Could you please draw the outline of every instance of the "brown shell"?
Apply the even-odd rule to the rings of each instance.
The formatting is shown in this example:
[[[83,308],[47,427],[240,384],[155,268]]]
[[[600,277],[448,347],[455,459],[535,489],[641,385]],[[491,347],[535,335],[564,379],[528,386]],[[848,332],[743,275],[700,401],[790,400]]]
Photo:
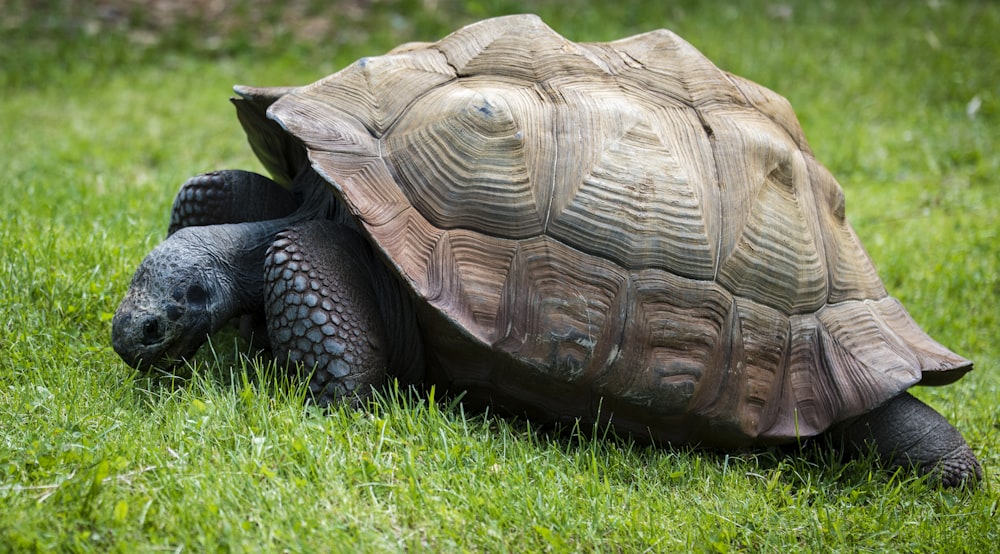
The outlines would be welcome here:
[[[922,333],[898,301],[887,295],[866,252],[845,219],[843,193],[831,174],[815,160],[787,100],[756,84],[721,71],[689,44],[665,29],[603,44],[576,44],[560,36],[534,16],[513,16],[474,23],[433,44],[414,44],[384,56],[366,58],[315,84],[281,93],[267,114],[305,145],[311,164],[324,175],[417,299],[432,381],[469,391],[466,397],[552,419],[611,420],[621,430],[659,439],[717,445],[777,442],[820,432],[834,422],[864,412],[922,380],[936,384],[956,379],[972,365]]]

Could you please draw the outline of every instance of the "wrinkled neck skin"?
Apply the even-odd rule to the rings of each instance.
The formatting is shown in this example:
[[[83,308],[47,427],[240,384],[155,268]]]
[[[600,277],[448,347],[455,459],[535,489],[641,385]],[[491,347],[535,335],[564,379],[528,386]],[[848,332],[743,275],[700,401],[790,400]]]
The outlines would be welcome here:
[[[287,225],[287,220],[268,221],[230,225],[219,225],[190,229],[192,241],[187,245],[189,252],[196,253],[196,259],[205,260],[205,264],[198,264],[214,281],[218,291],[216,320],[213,330],[217,329],[234,317],[250,312],[263,311],[263,262],[267,248],[272,244],[276,234]],[[202,237],[207,231],[211,237]]]
[[[266,251],[278,232],[300,219],[302,215],[270,221],[182,228],[158,246],[144,259],[133,278],[128,292],[116,312],[113,322],[112,340],[115,350],[129,366],[169,369],[194,354],[207,338],[234,318],[244,314],[263,312],[263,262]]]

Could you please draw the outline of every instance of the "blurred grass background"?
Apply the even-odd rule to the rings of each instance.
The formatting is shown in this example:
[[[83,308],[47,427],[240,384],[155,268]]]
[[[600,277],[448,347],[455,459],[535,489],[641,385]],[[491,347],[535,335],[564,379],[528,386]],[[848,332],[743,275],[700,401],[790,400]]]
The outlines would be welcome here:
[[[256,550],[717,551],[840,550],[983,551],[997,545],[1000,326],[1000,155],[996,150],[1000,129],[1000,6],[992,2],[771,1],[730,2],[623,0],[617,2],[425,0],[346,1],[162,0],[54,1],[0,0],[0,544],[1,550]],[[867,467],[810,450],[804,456],[775,451],[720,454],[640,447],[614,441],[552,439],[521,422],[465,415],[457,405],[392,393],[367,414],[339,411],[325,418],[302,410],[298,390],[270,386],[222,340],[203,356],[191,379],[166,386],[136,376],[117,359],[109,344],[110,318],[138,262],[163,237],[173,193],[187,176],[224,166],[260,170],[226,101],[234,84],[273,85],[304,84],[404,41],[436,39],[478,18],[527,11],[538,13],[561,34],[578,41],[609,40],[665,26],[680,34],[721,67],[770,87],[791,99],[817,157],[839,178],[847,197],[847,213],[889,288],[933,337],[974,361],[978,369],[951,387],[917,391],[960,428],[984,463],[989,479],[977,494],[930,490],[911,476],[870,474]]]

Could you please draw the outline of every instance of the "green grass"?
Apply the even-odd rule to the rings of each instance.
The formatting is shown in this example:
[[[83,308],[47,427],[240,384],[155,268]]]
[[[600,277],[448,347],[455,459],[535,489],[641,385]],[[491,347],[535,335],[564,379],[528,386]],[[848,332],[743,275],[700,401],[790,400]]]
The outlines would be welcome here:
[[[988,472],[984,486],[973,493],[935,490],[910,474],[873,473],[867,463],[845,461],[821,448],[725,453],[650,448],[604,438],[600,430],[554,436],[523,421],[466,413],[455,401],[390,390],[367,411],[336,410],[326,416],[303,408],[301,389],[269,380],[274,371],[239,359],[233,339],[221,338],[200,358],[188,380],[156,380],[135,375],[110,348],[110,318],[139,260],[162,238],[173,193],[187,175],[229,166],[258,170],[227,101],[231,84],[304,84],[354,60],[408,40],[431,40],[472,19],[529,9],[512,2],[439,1],[291,2],[285,11],[235,1],[225,15],[173,25],[129,8],[98,13],[82,2],[48,2],[31,13],[18,1],[0,3],[0,169],[0,551],[288,550],[293,551],[867,551],[968,552],[993,550],[999,542],[1000,371],[1000,88],[1000,7],[990,2],[738,2],[543,2],[532,5],[553,27],[574,40],[605,40],[664,26],[680,33],[722,67],[778,90],[793,102],[817,156],[838,176],[847,194],[848,214],[888,286],[930,334],[976,362],[977,370],[953,386],[916,391],[962,430]],[[312,17],[333,22],[313,32],[296,35]]]

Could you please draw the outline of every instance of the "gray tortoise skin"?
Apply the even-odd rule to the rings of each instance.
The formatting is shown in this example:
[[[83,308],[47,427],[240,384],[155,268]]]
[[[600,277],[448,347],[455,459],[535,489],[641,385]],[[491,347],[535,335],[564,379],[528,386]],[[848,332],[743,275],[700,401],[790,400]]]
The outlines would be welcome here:
[[[193,355],[210,335],[234,319],[262,323],[274,356],[308,381],[315,401],[362,400],[389,378],[465,392],[464,401],[549,422],[610,422],[619,432],[654,441],[722,448],[786,443],[828,432],[850,451],[872,443],[889,466],[912,465],[946,485],[977,482],[982,469],[957,429],[906,391],[915,384],[946,385],[970,370],[973,364],[929,338],[885,289],[845,216],[842,189],[811,152],[787,100],[757,84],[722,71],[672,32],[660,30],[608,43],[570,43],[532,15],[487,20],[464,28],[435,43],[407,44],[383,56],[366,58],[309,86],[281,88],[237,87],[234,103],[252,148],[273,178],[234,169],[194,177],[182,187],[173,208],[168,238],[143,260],[113,321],[113,347],[130,366],[168,368]]]

